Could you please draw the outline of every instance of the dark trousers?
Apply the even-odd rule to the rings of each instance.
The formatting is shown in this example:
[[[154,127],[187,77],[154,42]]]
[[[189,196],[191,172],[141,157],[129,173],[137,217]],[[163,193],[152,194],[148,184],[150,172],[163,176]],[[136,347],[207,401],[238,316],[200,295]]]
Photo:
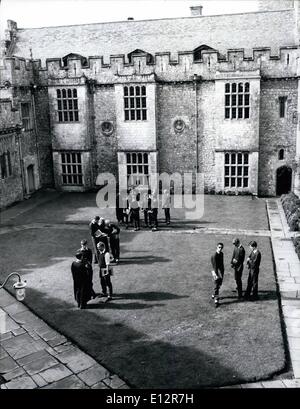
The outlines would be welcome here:
[[[108,292],[109,296],[112,296],[113,292],[112,284],[111,281],[110,274],[106,275],[104,275],[102,269],[100,269],[100,273],[99,274],[100,278],[100,282],[103,294],[107,295],[107,289],[108,287]]]
[[[123,208],[116,208],[116,216],[119,223],[123,222]]]
[[[133,216],[134,228],[140,228],[140,218],[138,213],[134,213]]]
[[[249,269],[249,273],[246,291],[245,292],[245,297],[250,297],[252,291],[253,298],[258,296],[258,280],[259,270],[253,270]]]
[[[144,223],[147,228],[148,225],[148,211],[147,210],[143,210],[144,218]]]
[[[243,265],[237,268],[234,268],[234,276],[236,283],[237,287],[238,297],[241,298],[242,296],[242,281]]]
[[[215,281],[214,279],[214,295],[216,300],[220,299],[219,298],[219,292],[220,288],[222,285],[223,279],[223,275],[218,275],[218,277]]]
[[[119,238],[113,238],[113,236],[110,237],[110,242],[112,255],[114,259],[119,259],[120,257],[120,242]]]
[[[158,226],[158,222],[157,218],[158,214],[158,210],[159,209],[155,208],[151,210],[153,211],[149,213],[149,222],[151,227],[153,227],[157,228]]]
[[[168,208],[164,208],[165,217],[165,221],[168,225],[170,222],[170,209]]]

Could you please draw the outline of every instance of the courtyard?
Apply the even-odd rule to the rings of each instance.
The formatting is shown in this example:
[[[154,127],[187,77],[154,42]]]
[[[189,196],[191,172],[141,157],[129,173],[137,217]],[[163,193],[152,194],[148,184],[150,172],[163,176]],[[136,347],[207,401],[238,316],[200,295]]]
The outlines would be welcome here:
[[[283,370],[286,366],[284,343],[281,326],[265,203],[264,199],[254,199],[247,197],[205,196],[204,215],[198,220],[185,220],[184,209],[173,212],[172,224],[167,228],[160,222],[161,229],[156,233],[145,229],[137,232],[121,230],[121,262],[114,270],[113,282],[115,295],[112,302],[105,304],[101,298],[90,301],[88,310],[78,310],[74,302],[70,266],[82,237],[90,239],[87,225],[95,214],[114,220],[114,211],[110,209],[101,210],[96,207],[95,194],[75,194],[56,194],[35,207],[26,209],[8,220],[2,219],[1,250],[1,272],[19,271],[29,284],[25,304],[50,325],[69,338],[99,362],[125,380],[130,386],[138,388],[194,388],[229,385],[265,379]],[[248,254],[248,243],[252,240],[257,240],[263,256],[259,284],[260,300],[255,302],[238,302],[230,260],[232,252],[232,240],[236,235],[240,238]],[[211,297],[212,287],[210,258],[218,241],[224,242],[225,277],[221,293],[221,307],[215,310]],[[100,293],[99,279],[96,265],[94,271],[94,289]],[[244,288],[248,272],[246,268],[243,277]]]

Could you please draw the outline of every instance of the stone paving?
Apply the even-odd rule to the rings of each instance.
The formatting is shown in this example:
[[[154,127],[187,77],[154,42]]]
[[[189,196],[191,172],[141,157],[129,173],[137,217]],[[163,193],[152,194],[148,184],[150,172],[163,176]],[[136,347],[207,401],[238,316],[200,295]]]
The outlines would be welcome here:
[[[23,304],[19,302],[2,288],[0,300],[0,374],[7,383],[1,384],[1,389],[128,389],[128,385],[116,375],[110,372],[35,315]],[[271,237],[278,283],[281,295],[281,302],[294,375],[294,379],[288,379],[265,381],[232,386],[227,387],[240,389],[255,388],[300,388],[300,262],[295,252],[291,238],[294,234],[289,231],[281,204],[278,199],[268,199],[267,206],[270,226],[270,230],[253,230],[206,228],[198,228],[194,230],[181,230],[177,233],[232,234],[244,234]],[[20,204],[20,210],[16,207],[9,209],[2,218],[2,222],[10,220],[24,211],[29,211],[31,204]],[[22,230],[28,228],[33,228],[33,224],[28,225],[4,227],[0,228],[0,235],[12,230]],[[35,228],[45,226],[45,223],[34,223]],[[43,200],[42,195],[35,203]],[[59,227],[66,228],[65,224]]]
[[[30,311],[25,305],[19,302],[5,290],[1,288],[0,307],[0,374],[7,383],[0,385],[1,389],[34,389],[38,388],[45,389],[125,389],[129,387],[116,375],[111,373],[92,358],[86,354]]]

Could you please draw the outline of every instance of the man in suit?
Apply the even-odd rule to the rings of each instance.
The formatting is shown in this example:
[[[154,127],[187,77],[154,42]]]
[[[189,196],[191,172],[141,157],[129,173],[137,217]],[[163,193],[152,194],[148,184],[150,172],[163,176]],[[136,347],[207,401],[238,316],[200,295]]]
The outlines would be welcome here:
[[[215,253],[211,256],[211,261],[213,269],[212,272],[213,277],[214,281],[214,292],[212,296],[214,300],[216,309],[220,304],[219,299],[219,291],[223,281],[224,271],[224,258],[223,251],[222,251],[224,246],[223,243],[218,243],[216,249]]]
[[[91,291],[92,298],[95,298],[97,295],[93,289],[93,272],[92,265],[93,255],[92,250],[88,248],[86,239],[82,239],[84,240],[81,240],[81,247],[77,252],[77,253],[81,252],[82,254],[82,262],[84,262],[88,273]]]
[[[74,297],[76,301],[79,308],[82,309],[86,308],[87,303],[91,298],[92,294],[91,293],[90,278],[84,261],[82,260],[83,256],[81,251],[76,253],[76,260],[72,262],[71,269],[73,279]]]
[[[236,282],[238,295],[238,299],[242,299],[242,276],[244,264],[245,255],[245,251],[244,247],[240,244],[240,240],[236,237],[233,241],[234,248],[232,257],[231,262],[231,267],[234,268],[234,277]]]
[[[110,260],[110,256],[109,252],[106,251],[105,245],[103,242],[99,242],[97,246],[98,251],[99,273],[100,283],[102,290],[102,296],[107,296],[107,298],[105,302],[112,300],[113,289],[110,276],[111,276]],[[108,296],[107,293],[107,287],[108,289]]]
[[[91,222],[89,223],[89,227],[93,245],[94,250],[95,254],[95,264],[97,264],[98,263],[96,255],[97,249],[97,245],[99,241],[99,239],[96,234],[96,233],[99,229],[99,222],[100,218],[99,216],[95,216]]]
[[[105,220],[106,230],[109,239],[111,252],[112,254],[113,260],[110,262],[114,262],[118,263],[120,258],[120,240],[119,236],[120,232],[120,229],[118,225],[113,223],[109,220]]]
[[[249,299],[252,291],[252,300],[257,300],[258,298],[258,281],[259,269],[261,261],[261,254],[257,247],[257,243],[256,241],[252,241],[251,243],[250,241],[250,248],[251,252],[248,258],[247,259],[247,265],[249,269],[249,273],[247,287],[244,296],[245,299]]]

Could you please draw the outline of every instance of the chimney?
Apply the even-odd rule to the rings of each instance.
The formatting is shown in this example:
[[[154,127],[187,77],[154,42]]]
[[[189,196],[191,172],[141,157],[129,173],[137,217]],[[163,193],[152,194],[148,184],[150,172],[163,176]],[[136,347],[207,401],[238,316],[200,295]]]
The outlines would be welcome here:
[[[202,16],[202,12],[203,6],[199,5],[200,6],[191,6],[190,8],[191,12],[191,16]]]
[[[129,21],[133,21],[135,19],[132,17],[128,17],[127,20]]]

